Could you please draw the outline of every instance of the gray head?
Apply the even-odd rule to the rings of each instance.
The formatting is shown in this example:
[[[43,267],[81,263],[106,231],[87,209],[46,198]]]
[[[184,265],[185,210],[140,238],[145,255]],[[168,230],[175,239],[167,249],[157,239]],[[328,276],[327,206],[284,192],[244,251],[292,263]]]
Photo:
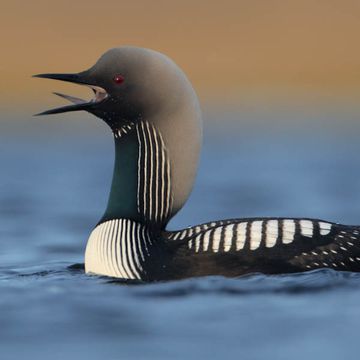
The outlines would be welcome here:
[[[44,74],[34,75],[38,77],[60,80],[89,86],[93,89],[95,96],[89,101],[57,93],[54,93],[65,98],[75,104],[46,111],[38,115],[53,114],[72,111],[85,110],[101,118],[113,129],[122,121],[135,121],[142,117],[148,118],[160,112],[168,112],[175,111],[177,106],[183,106],[186,94],[193,91],[185,75],[174,62],[161,53],[147,49],[127,46],[111,49],[104,53],[96,63],[88,70],[73,74]]]
[[[60,80],[88,86],[93,89],[95,95],[92,100],[87,101],[67,95],[56,93],[74,104],[46,111],[38,115],[54,114],[72,111],[85,110],[104,120],[111,128],[115,134],[124,126],[130,123],[134,124],[144,119],[154,125],[161,134],[163,138],[170,155],[172,177],[173,199],[173,214],[182,207],[190,192],[196,172],[201,142],[202,125],[199,105],[197,97],[188,79],[179,67],[171,60],[161,53],[147,49],[127,46],[111,49],[101,56],[94,66],[87,70],[73,74],[46,74],[34,75],[38,77]]]

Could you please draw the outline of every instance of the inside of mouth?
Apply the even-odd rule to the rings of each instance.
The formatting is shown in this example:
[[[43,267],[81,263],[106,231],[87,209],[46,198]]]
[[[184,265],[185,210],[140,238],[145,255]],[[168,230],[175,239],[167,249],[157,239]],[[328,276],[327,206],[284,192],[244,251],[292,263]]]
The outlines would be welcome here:
[[[88,100],[86,100],[72,96],[56,92],[53,93],[55,94],[63,98],[64,98],[74,104],[98,103],[109,97],[108,96],[107,91],[98,86],[88,85],[84,85],[88,87],[93,91],[94,95],[92,99]]]
[[[92,89],[94,93],[94,96],[91,101],[94,102],[100,102],[107,98],[108,95],[106,91],[102,88],[97,86],[93,86],[89,85]]]

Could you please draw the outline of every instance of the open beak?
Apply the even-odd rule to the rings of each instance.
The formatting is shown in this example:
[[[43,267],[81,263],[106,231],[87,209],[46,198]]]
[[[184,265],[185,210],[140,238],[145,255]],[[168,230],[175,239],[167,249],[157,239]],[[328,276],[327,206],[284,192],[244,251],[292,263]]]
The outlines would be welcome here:
[[[87,77],[87,71],[75,74],[41,74],[35,75],[32,77],[51,79],[64,81],[74,83],[81,85],[86,86],[92,89],[94,93],[94,97],[89,101],[56,92],[53,93],[65,99],[73,104],[65,106],[48,110],[35,115],[45,115],[62,113],[66,112],[84,110],[89,111],[93,109],[100,103],[105,100],[108,96],[106,90],[99,86],[92,84],[87,80],[88,76]]]

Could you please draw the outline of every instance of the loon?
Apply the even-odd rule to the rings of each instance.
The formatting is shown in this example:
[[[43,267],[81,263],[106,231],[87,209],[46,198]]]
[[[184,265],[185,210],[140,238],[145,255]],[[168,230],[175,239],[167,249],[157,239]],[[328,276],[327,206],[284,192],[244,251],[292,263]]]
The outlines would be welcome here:
[[[73,104],[42,112],[38,115],[53,114],[84,110],[102,119],[111,128],[115,143],[115,165],[109,199],[104,215],[90,234],[85,251],[85,273],[146,282],[171,280],[212,275],[231,277],[257,272],[268,274],[292,273],[324,268],[348,271],[360,271],[360,226],[348,226],[326,221],[304,218],[251,218],[214,221],[176,231],[169,231],[166,227],[169,221],[184,205],[191,191],[197,170],[202,138],[202,119],[198,98],[190,82],[182,70],[168,57],[158,52],[143,48],[125,46],[107,50],[91,69],[73,74],[39,74],[34,77],[60,80],[87,86],[93,90],[94,98],[88,101],[55,92]]]

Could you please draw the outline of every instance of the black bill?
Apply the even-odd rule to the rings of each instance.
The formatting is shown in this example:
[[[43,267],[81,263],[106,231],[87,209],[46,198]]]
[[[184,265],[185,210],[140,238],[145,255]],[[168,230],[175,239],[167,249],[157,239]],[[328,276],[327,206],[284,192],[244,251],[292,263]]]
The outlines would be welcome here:
[[[44,115],[55,114],[73,111],[79,111],[81,110],[90,111],[96,107],[100,103],[105,100],[108,96],[106,90],[99,86],[90,83],[87,79],[87,75],[86,71],[81,73],[73,74],[41,74],[35,75],[32,77],[51,79],[69,82],[74,83],[81,85],[86,86],[92,89],[94,93],[94,97],[89,101],[63,94],[55,92],[54,94],[66,99],[73,104],[65,106],[48,110],[35,115]]]

